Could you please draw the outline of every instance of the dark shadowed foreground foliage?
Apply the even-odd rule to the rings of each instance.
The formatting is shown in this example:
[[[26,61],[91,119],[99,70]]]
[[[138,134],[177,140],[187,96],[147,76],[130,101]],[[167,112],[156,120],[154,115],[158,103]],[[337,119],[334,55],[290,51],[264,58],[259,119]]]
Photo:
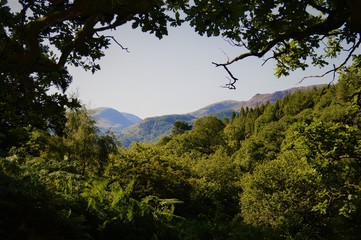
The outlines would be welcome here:
[[[361,226],[361,160],[360,61],[356,58],[353,66],[343,70],[337,84],[290,95],[272,105],[268,104],[253,108],[245,108],[235,113],[231,119],[220,120],[215,117],[209,116],[198,119],[192,127],[184,123],[177,123],[172,135],[165,137],[155,144],[134,144],[128,149],[122,147],[111,133],[100,135],[85,109],[67,112],[67,123],[62,136],[42,130],[32,130],[28,142],[10,150],[0,161],[0,239],[359,239]]]

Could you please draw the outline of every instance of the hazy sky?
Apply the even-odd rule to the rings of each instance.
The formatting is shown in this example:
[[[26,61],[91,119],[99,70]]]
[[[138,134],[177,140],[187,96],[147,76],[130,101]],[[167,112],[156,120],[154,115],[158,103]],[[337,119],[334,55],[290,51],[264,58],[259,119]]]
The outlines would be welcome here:
[[[311,70],[304,72],[292,73],[290,77],[277,79],[274,75],[275,62],[271,61],[262,66],[263,60],[255,58],[250,58],[236,63],[229,67],[235,76],[239,79],[236,90],[230,90],[220,87],[228,82],[227,74],[223,68],[216,68],[211,62],[225,62],[228,57],[233,57],[241,53],[242,49],[232,46],[222,38],[211,38],[198,36],[188,25],[170,29],[169,35],[160,40],[154,36],[126,25],[110,33],[125,47],[129,48],[129,54],[114,43],[106,52],[106,56],[100,61],[102,69],[93,75],[89,72],[85,72],[81,69],[73,69],[74,82],[68,92],[76,93],[85,105],[90,108],[101,107],[111,107],[123,112],[131,113],[143,118],[154,116],[178,113],[189,113],[210,104],[225,100],[248,100],[257,93],[267,93],[299,86],[328,83],[333,79],[331,74],[322,79],[308,79],[298,84],[303,77],[309,75],[322,74],[326,69]]]

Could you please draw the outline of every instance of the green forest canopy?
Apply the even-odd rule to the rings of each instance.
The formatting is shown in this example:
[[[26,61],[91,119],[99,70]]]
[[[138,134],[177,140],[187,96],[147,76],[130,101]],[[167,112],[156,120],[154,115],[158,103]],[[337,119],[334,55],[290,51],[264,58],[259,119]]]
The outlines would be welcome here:
[[[217,239],[358,239],[361,233],[361,127],[360,94],[361,84],[360,60],[351,67],[344,69],[337,84],[289,95],[273,104],[267,104],[252,108],[243,108],[230,119],[221,120],[213,116],[206,116],[197,120],[191,129],[184,123],[176,124],[173,134],[165,137],[155,144],[135,143],[128,149],[120,146],[113,134],[99,135],[93,121],[84,109],[66,112],[67,122],[62,136],[39,130],[31,131],[30,139],[20,147],[12,148],[7,157],[0,158],[0,238],[5,239]]]

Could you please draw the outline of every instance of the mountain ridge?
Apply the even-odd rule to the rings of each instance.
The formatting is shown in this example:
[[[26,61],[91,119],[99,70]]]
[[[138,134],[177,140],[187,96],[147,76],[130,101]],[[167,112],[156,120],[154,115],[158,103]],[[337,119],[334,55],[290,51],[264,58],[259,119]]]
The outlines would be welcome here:
[[[275,103],[279,99],[281,99],[287,95],[299,91],[305,91],[313,89],[315,87],[321,87],[326,85],[312,85],[310,86],[300,87],[296,87],[284,90],[276,91],[272,93],[266,93],[262,94],[258,93],[254,95],[251,99],[246,101],[228,100],[223,101],[211,104],[193,112],[188,113],[196,117],[200,117],[204,116],[209,115],[209,112],[214,113],[216,108],[218,111],[224,109],[231,109],[236,111],[243,107],[255,107],[258,105],[270,102],[271,104]]]
[[[269,102],[272,104],[288,95],[298,91],[306,91],[325,86],[326,85],[312,85],[310,86],[292,88],[271,93],[260,94],[260,93],[254,95],[251,99],[247,101],[227,100],[211,104],[192,112],[184,114],[174,114],[151,117],[143,119],[129,113],[123,113],[111,108],[97,108],[104,112],[104,109],[108,109],[105,113],[92,115],[94,118],[98,127],[104,132],[107,130],[112,130],[120,140],[124,146],[128,146],[133,142],[154,142],[159,140],[162,136],[171,134],[171,132],[174,122],[180,120],[191,123],[198,118],[209,115],[213,115],[222,118],[231,116],[233,112],[238,111],[243,107],[248,107],[252,108],[265,103]],[[117,121],[113,119],[101,118],[106,117],[110,114],[112,116],[119,116],[122,120]],[[120,114],[117,114],[113,111],[116,111]]]
[[[118,132],[126,128],[135,124],[139,123],[142,119],[135,115],[129,113],[121,112],[113,108],[107,107],[102,107],[91,110],[92,114],[91,115],[95,121],[96,122],[96,126],[103,132],[110,130],[114,132]]]

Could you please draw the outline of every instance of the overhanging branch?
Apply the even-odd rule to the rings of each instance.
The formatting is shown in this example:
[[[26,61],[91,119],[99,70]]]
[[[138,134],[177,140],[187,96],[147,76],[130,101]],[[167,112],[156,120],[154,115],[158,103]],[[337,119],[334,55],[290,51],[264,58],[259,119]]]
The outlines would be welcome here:
[[[345,66],[352,56],[355,51],[361,44],[361,34],[359,34],[360,39],[359,40],[358,42],[354,44],[354,46],[350,49],[348,54],[344,61],[339,65],[337,67],[334,65],[333,64],[333,69],[330,70],[321,75],[316,75],[303,77],[299,83],[303,82],[305,79],[312,78],[321,78],[331,73],[333,73],[333,78],[331,82],[330,83],[334,82],[335,80],[336,72],[344,66]]]
[[[279,35],[275,38],[267,42],[264,47],[257,52],[253,52],[251,51],[240,55],[231,60],[224,63],[218,63],[212,62],[216,67],[223,66],[229,75],[231,76],[230,83],[225,85],[226,88],[235,89],[235,84],[238,79],[234,77],[227,67],[237,61],[239,61],[252,56],[256,57],[261,58],[267,53],[272,50],[275,46],[281,43],[285,43],[291,39],[301,41],[311,36],[327,36],[333,34],[332,31],[341,27],[347,22],[348,16],[343,11],[341,15],[337,12],[331,12],[325,20],[307,28],[300,30],[289,31],[289,32]],[[277,59],[281,55],[286,52],[276,52],[275,50],[272,58]],[[349,55],[345,62],[347,62],[350,57]],[[359,43],[358,43],[356,48],[358,47]],[[332,71],[337,71],[338,69]],[[268,61],[269,59],[265,60]]]
[[[85,40],[89,37],[90,37],[94,34],[94,30],[93,28],[96,24],[98,20],[98,16],[91,16],[86,22],[81,30],[79,30],[73,42],[69,43],[62,52],[61,56],[59,59],[58,64],[59,68],[61,68],[65,65],[68,58],[71,53],[72,52],[78,47],[82,44],[84,44]]]

